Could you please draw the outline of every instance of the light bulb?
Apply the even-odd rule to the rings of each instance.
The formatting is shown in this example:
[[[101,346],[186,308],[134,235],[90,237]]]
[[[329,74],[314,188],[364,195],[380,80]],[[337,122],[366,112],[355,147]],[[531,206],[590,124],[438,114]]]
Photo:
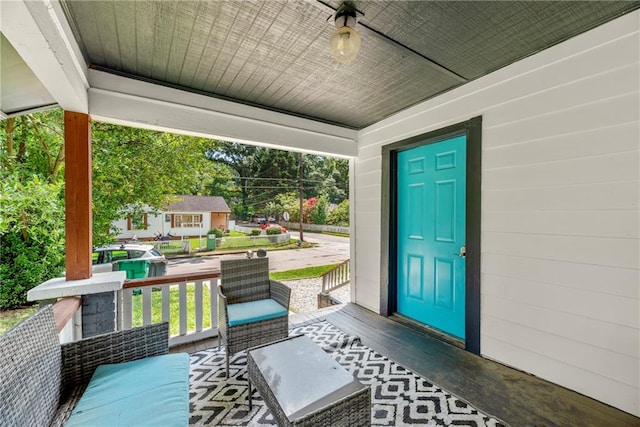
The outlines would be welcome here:
[[[359,52],[361,45],[361,38],[356,30],[348,26],[344,26],[337,29],[333,34],[329,42],[330,53],[337,62],[344,63],[350,63],[355,59]]]

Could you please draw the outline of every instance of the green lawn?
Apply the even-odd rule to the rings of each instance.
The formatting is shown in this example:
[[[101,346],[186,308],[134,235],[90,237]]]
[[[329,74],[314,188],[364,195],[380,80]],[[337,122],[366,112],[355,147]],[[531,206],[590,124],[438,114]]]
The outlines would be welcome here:
[[[22,321],[33,314],[37,311],[39,307],[38,304],[30,307],[16,309],[4,311],[0,311],[0,335],[3,334]]]
[[[229,239],[224,239],[218,243],[217,249],[244,248],[256,247],[260,247],[274,244],[266,237],[262,237],[258,236],[253,238],[246,236],[242,237],[236,237]]]
[[[179,290],[177,286],[172,286],[170,290],[170,335],[177,335],[179,332]],[[195,284],[187,284],[187,331],[195,331]],[[162,320],[162,291],[152,291],[152,323],[160,323]],[[132,326],[142,326],[142,295],[134,295],[132,299],[133,317],[132,322]],[[203,328],[207,328],[211,326],[210,317],[210,312],[211,308],[210,304],[209,289],[203,285]]]
[[[233,237],[233,239],[225,239],[221,242],[217,242],[216,250],[239,249],[248,249],[268,247],[278,247],[290,244],[296,241],[295,239],[291,239],[287,242],[274,244],[266,237],[261,237],[259,236],[252,238],[242,233],[236,232],[232,232],[231,235],[225,237]],[[203,251],[206,247],[206,241],[204,237],[201,246],[199,243],[199,238],[189,238],[191,250],[196,250],[199,246]]]
[[[319,277],[334,268],[338,265],[338,263],[334,264],[307,267],[299,269],[290,270],[278,272],[271,273],[270,276],[271,279],[280,281],[283,280],[290,280]]]

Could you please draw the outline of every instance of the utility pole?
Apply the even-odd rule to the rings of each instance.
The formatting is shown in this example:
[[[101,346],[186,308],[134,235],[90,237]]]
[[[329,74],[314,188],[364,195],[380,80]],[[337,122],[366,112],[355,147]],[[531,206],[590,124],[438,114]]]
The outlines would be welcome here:
[[[299,170],[299,245],[304,241],[303,238],[303,199],[304,195],[303,192],[304,188],[303,183],[303,154],[298,152]]]

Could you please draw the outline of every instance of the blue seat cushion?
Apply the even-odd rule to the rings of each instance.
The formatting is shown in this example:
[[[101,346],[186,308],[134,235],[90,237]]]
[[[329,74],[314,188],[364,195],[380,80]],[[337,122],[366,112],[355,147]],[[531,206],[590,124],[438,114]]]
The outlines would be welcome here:
[[[183,427],[189,425],[189,356],[185,353],[178,353],[147,358],[125,363],[101,365],[96,369],[86,390],[71,415],[65,426],[179,426]]]
[[[244,303],[230,304],[227,306],[228,318],[228,322],[229,326],[236,326],[275,318],[288,315],[288,310],[273,299],[263,299]]]

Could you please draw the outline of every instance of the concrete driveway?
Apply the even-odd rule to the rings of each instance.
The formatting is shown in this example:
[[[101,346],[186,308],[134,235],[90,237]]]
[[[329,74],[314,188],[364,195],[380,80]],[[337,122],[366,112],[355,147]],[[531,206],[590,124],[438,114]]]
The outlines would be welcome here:
[[[317,265],[323,265],[341,262],[350,257],[350,238],[314,233],[304,233],[304,240],[318,245],[312,248],[275,251],[267,251],[271,271],[283,271]],[[184,274],[219,269],[220,259],[244,257],[244,254],[200,256],[169,260],[167,274]],[[292,237],[298,238],[298,232],[292,232]]]

